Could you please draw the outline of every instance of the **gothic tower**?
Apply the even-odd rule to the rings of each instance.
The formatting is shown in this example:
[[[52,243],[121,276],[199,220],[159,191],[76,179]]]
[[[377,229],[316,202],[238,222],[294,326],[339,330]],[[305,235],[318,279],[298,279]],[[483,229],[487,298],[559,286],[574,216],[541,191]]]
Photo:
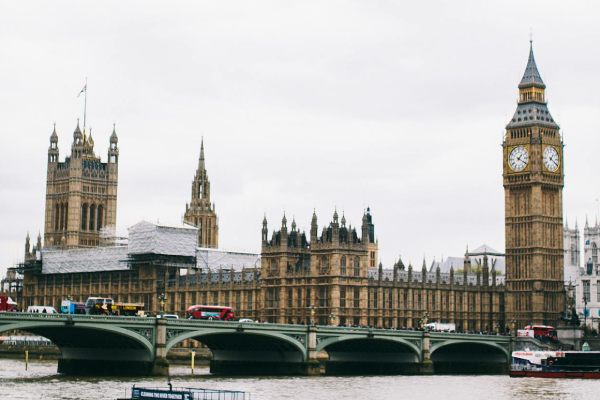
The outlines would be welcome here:
[[[519,85],[519,98],[516,112],[507,126],[503,144],[503,184],[505,191],[506,286],[507,290],[507,321],[515,321],[517,328],[529,324],[557,324],[564,307],[562,190],[564,183],[563,144],[558,126],[548,110],[545,95],[546,86],[542,80],[535,62],[532,45],[530,45],[529,59],[522,79]]]
[[[66,157],[64,162],[59,162],[58,137],[55,126],[51,135],[48,153],[44,240],[46,247],[76,247],[97,246],[100,241],[100,230],[105,227],[114,227],[116,223],[118,171],[118,140],[114,126],[108,151],[108,162],[104,163],[94,153],[94,141],[91,134],[82,133],[78,123],[73,135],[73,142],[71,148],[71,155]]]
[[[210,183],[205,166],[204,149],[202,140],[198,167],[192,185],[192,193],[191,202],[186,205],[186,210],[184,216],[184,222],[194,226],[198,228],[198,246],[203,247],[214,248],[218,248],[218,219],[215,210],[215,206],[213,202],[211,205],[210,194]]]

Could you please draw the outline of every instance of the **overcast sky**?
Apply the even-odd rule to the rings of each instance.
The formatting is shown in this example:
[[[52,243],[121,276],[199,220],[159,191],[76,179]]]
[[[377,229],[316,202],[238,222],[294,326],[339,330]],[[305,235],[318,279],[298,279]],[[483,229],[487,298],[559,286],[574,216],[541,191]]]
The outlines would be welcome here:
[[[561,126],[565,142],[564,212],[572,226],[578,217],[580,228],[587,213],[593,223],[600,194],[599,178],[600,44],[599,5],[593,1],[517,1],[486,2],[314,1],[140,2],[0,2],[0,247],[0,271],[22,259],[25,234],[43,231],[47,152],[53,122],[57,125],[61,162],[68,153],[77,119],[83,116],[83,100],[76,97],[88,76],[88,125],[92,130],[97,152],[105,162],[112,123],[116,122],[120,151],[117,224],[121,230],[141,220],[179,223],[188,202],[202,135],[205,142],[207,168],[220,225],[221,248],[259,252],[262,215],[267,214],[270,231],[280,226],[283,212],[308,232],[312,211],[316,208],[320,227],[329,222],[336,206],[352,225],[360,225],[364,208],[371,206],[383,264],[388,268],[399,255],[414,264],[464,253],[466,244],[473,248],[483,243],[504,250],[504,209],[501,142],[504,128],[516,108],[517,86],[525,68],[532,30],[537,64],[547,87],[550,111]]]

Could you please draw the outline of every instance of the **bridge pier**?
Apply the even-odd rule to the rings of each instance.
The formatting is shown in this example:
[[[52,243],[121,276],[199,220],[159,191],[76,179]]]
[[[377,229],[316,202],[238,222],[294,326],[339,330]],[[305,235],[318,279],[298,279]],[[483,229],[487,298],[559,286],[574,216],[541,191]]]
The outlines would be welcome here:
[[[166,347],[167,343],[167,321],[163,318],[156,318],[155,341],[155,351],[151,374],[155,376],[169,376],[169,363],[167,359],[167,351]]]
[[[430,352],[430,336],[429,332],[425,331],[423,335],[422,342],[422,360],[419,367],[419,373],[422,375],[434,375],[434,368],[433,363],[431,359]]]
[[[307,344],[307,360],[304,366],[304,375],[313,376],[317,376],[323,373],[320,363],[318,359],[317,344],[317,331],[316,327],[312,325],[308,327]]]

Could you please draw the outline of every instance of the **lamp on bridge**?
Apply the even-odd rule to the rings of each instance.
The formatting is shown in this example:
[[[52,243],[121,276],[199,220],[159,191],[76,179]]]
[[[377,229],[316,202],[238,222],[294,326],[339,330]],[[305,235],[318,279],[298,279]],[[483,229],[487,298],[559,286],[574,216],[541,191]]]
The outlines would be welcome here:
[[[424,330],[425,330],[428,323],[429,316],[427,311],[425,311],[425,312],[419,322],[420,322],[420,328]]]
[[[165,303],[167,298],[164,292],[158,296],[158,298],[160,306],[160,313],[161,317],[162,317],[164,313],[164,309]]]
[[[310,325],[314,326],[315,324],[315,308],[313,304],[311,304],[310,307]]]

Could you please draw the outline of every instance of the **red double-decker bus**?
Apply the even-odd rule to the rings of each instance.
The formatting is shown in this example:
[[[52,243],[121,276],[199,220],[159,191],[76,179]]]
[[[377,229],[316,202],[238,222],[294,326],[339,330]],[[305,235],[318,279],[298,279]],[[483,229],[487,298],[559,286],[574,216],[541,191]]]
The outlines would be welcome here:
[[[187,309],[186,314],[186,318],[191,319],[217,320],[228,321],[234,319],[234,313],[232,307],[222,306],[193,305]]]
[[[537,339],[543,341],[558,342],[557,331],[553,326],[539,325],[529,325],[525,327],[525,331],[533,331],[533,336]]]

